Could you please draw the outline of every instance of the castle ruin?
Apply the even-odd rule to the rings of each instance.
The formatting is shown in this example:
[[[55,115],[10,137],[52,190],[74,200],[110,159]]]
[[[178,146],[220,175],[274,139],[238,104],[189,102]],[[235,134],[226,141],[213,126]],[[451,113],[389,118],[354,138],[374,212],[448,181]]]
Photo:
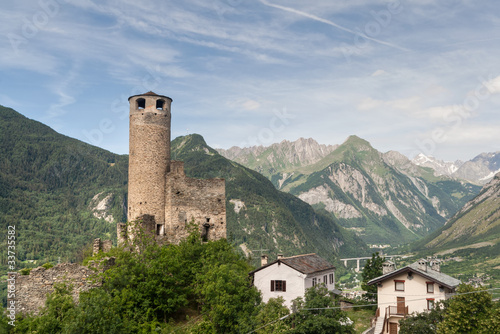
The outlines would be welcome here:
[[[171,160],[171,108],[172,98],[150,92],[129,97],[130,111],[129,162],[128,199],[128,224],[118,223],[117,228],[118,245],[124,245],[129,241],[133,240],[139,229],[154,236],[159,243],[178,243],[189,234],[188,225],[193,222],[198,227],[203,240],[214,240],[226,238],[226,222],[225,179],[213,179],[205,180],[186,177],[183,162]]]

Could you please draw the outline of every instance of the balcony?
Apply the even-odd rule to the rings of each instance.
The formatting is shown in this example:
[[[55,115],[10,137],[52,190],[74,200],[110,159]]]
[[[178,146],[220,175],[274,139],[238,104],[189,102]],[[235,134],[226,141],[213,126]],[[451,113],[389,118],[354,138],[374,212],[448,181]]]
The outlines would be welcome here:
[[[404,306],[402,305],[400,306],[390,306],[386,308],[386,314],[388,318],[391,317],[404,317],[409,314],[409,311],[408,306]]]

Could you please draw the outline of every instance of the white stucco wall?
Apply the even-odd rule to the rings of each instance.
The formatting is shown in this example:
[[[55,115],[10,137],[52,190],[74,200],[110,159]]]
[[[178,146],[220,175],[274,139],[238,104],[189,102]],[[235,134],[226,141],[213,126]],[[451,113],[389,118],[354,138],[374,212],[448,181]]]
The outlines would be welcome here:
[[[415,273],[414,272],[411,281],[408,277],[408,273],[401,273],[382,282],[382,286],[378,286],[378,305],[380,309],[380,315],[384,318],[387,306],[392,306],[397,307],[397,297],[405,297],[405,306],[408,306],[408,311],[410,314],[414,312],[421,312],[427,309],[427,299],[433,298],[436,302],[445,299],[445,292],[450,292],[445,288],[441,292],[438,283],[434,283],[434,293],[427,293],[427,287],[426,282],[432,281]],[[404,291],[395,291],[395,280],[404,280]]]
[[[275,298],[281,295],[284,299],[287,307],[291,308],[292,300],[304,296],[305,290],[304,281],[305,275],[282,263],[276,263],[268,267],[260,270],[254,273],[254,284],[262,293],[263,302],[267,302],[271,298]],[[271,291],[270,287],[271,285],[271,280],[286,280],[286,292],[278,291]]]
[[[307,276],[305,280],[305,289],[312,287],[313,278],[317,279],[318,284],[323,283],[327,286],[328,290],[332,290],[335,289],[335,274],[334,270],[329,270],[331,271],[327,271],[319,273],[312,274]],[[329,275],[330,273],[334,275],[333,278],[333,284],[329,284]],[[328,281],[324,282],[324,278],[325,274],[327,280]]]
[[[334,274],[334,270],[324,272],[317,274],[307,276],[283,263],[280,264],[276,263],[254,273],[254,285],[261,291],[263,302],[267,302],[271,298],[275,298],[279,296],[283,297],[285,301],[285,305],[291,309],[292,301],[298,297],[304,297],[305,291],[308,288],[312,287],[312,281],[315,276],[319,283],[323,283],[323,278],[325,274],[327,277],[327,288],[332,291],[335,287],[335,274],[333,284],[329,284],[329,274],[332,273]],[[278,291],[271,291],[271,280],[282,280],[286,281],[286,292]]]

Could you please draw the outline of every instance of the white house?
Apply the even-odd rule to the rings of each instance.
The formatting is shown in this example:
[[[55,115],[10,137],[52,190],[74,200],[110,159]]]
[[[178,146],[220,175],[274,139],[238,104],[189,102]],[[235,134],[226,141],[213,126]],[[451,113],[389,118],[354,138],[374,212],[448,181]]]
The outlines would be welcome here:
[[[421,258],[421,260],[403,268],[396,270],[394,264],[390,260],[383,263],[383,275],[368,282],[368,285],[377,285],[378,299],[377,322],[374,333],[379,334],[383,333],[396,334],[399,332],[399,320],[414,312],[423,312],[433,308],[435,302],[446,299],[452,294],[461,282],[459,280],[440,272],[439,260],[432,260],[430,263]]]
[[[267,256],[263,256],[262,266],[249,274],[253,276],[253,285],[261,291],[264,303],[271,298],[282,296],[287,307],[291,308],[293,300],[299,297],[304,297],[305,290],[317,284],[324,284],[332,292],[335,288],[335,267],[327,261],[313,253],[313,254],[300,255],[289,257],[282,257],[279,255],[276,261],[267,264]]]

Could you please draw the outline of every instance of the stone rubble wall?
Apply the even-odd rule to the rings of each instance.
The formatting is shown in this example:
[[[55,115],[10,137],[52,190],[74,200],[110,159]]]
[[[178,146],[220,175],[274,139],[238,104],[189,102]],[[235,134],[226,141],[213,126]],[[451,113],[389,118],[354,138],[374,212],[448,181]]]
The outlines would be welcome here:
[[[29,275],[25,275],[17,274],[15,282],[16,292],[16,313],[29,314],[38,314],[40,310],[44,305],[48,294],[54,291],[54,284],[59,283],[72,284],[72,296],[74,301],[78,302],[79,293],[101,285],[101,283],[94,280],[97,271],[88,267],[73,263],[62,263],[48,269],[41,267],[32,269]]]

